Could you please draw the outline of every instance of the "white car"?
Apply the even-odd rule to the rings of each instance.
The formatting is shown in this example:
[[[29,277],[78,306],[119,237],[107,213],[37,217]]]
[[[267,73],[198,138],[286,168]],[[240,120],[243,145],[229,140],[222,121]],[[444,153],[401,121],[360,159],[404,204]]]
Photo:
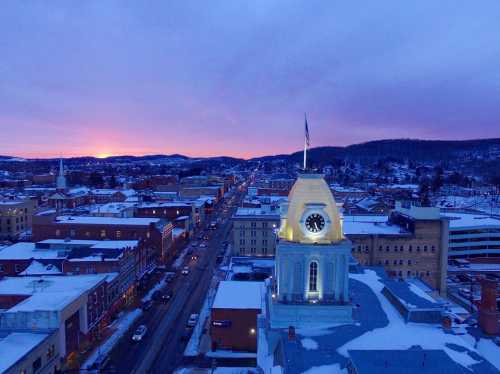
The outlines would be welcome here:
[[[203,243],[198,246],[201,248],[207,248],[207,244]]]
[[[147,331],[147,327],[144,325],[140,325],[136,330],[133,336],[132,335],[132,340],[135,342],[141,341],[145,335]]]
[[[189,266],[188,268],[187,266],[183,268],[181,272],[182,275],[188,275],[189,273]]]
[[[198,322],[199,314],[191,314],[188,321],[187,320],[187,325],[188,327],[192,327],[196,326],[197,320]]]

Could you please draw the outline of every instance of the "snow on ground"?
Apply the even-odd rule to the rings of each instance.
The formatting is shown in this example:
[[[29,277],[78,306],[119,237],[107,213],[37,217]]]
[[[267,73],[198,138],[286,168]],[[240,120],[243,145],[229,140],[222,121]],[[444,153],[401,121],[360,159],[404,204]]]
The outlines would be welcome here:
[[[202,334],[204,324],[210,313],[210,307],[213,301],[215,295],[216,289],[214,283],[216,282],[212,281],[212,285],[209,289],[202,308],[199,314],[198,322],[194,328],[192,335],[186,347],[184,354],[186,356],[198,356],[199,352],[200,339]],[[214,276],[213,280],[216,278]]]
[[[274,361],[274,357],[273,353],[269,351],[268,341],[267,340],[265,328],[259,328],[258,334],[257,357],[257,365],[262,369],[264,373],[281,374],[283,371],[281,366],[273,366]]]
[[[331,329],[335,327],[353,324],[353,323],[330,323],[332,324],[317,324],[312,327],[296,329],[296,333],[301,336],[306,337],[317,337],[326,335],[330,335],[332,333]],[[354,323],[355,324],[355,325],[360,323]]]
[[[118,320],[113,324],[116,330],[100,347],[100,349],[96,349],[83,364],[81,368],[87,368],[90,366],[98,359],[99,355],[105,356],[108,355],[113,348],[117,343],[126,333],[132,325],[136,319],[142,315],[142,309],[135,309],[130,312],[125,314]]]
[[[183,250],[179,256],[174,262],[172,265],[172,268],[177,269],[178,269],[183,265],[185,256],[186,256],[190,248],[190,246],[186,246]]]
[[[302,373],[305,374],[340,374],[347,373],[347,369],[341,369],[339,364],[334,364],[330,365],[325,365],[321,366],[313,367]]]
[[[227,350],[218,350],[216,351],[210,351],[206,353],[206,357],[222,358],[226,357],[231,358],[254,358],[257,356],[256,353],[250,352],[238,352]]]
[[[165,284],[166,275],[167,274],[163,275],[159,282],[156,283],[155,286],[150,289],[146,295],[142,298],[142,303],[147,302],[151,300],[153,294],[157,291],[161,290]]]
[[[493,365],[500,370],[500,348],[492,341],[494,340],[482,338],[478,340],[470,334],[466,333],[460,337],[467,343],[475,347],[477,351]]]
[[[308,338],[304,338],[306,339],[302,339],[301,342],[302,346],[307,350],[314,350],[318,349],[318,344],[315,340]]]
[[[409,289],[418,296],[431,302],[434,303],[437,301],[434,299],[427,293],[416,285],[410,282],[409,283]]]
[[[466,343],[460,336],[445,333],[440,326],[411,323],[406,323],[398,312],[381,293],[384,286],[375,271],[371,270],[365,270],[364,274],[350,274],[350,277],[364,283],[372,289],[377,297],[389,321],[387,326],[369,331],[355,339],[350,341],[338,349],[338,352],[344,356],[348,357],[348,350],[371,350],[380,349],[382,341],[384,349],[401,349],[405,350],[415,345],[419,345],[424,349],[442,349],[456,362],[464,367],[468,367],[478,362],[468,355],[466,351],[459,352],[450,348],[446,344],[453,344],[477,353],[475,348],[471,345]]]

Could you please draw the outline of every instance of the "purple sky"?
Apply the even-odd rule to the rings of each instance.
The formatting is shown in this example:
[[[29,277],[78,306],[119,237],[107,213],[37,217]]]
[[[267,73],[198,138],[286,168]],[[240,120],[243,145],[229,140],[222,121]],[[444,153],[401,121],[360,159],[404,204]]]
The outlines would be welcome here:
[[[303,145],[303,113],[308,112],[312,146],[348,144],[382,138],[468,139],[500,136],[500,0],[462,2],[442,0],[401,1],[237,0],[212,1],[170,0],[141,1],[133,0],[67,0],[35,1],[3,0],[0,16],[0,154],[36,156],[167,153],[248,156],[296,151]]]

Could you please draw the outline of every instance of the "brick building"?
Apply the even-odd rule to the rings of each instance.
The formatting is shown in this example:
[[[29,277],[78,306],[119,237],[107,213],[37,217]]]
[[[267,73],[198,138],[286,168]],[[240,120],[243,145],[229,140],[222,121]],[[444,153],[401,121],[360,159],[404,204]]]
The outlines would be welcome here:
[[[223,349],[238,351],[257,352],[257,316],[261,313],[263,305],[262,300],[263,282],[251,282],[221,281],[219,285],[212,307],[211,312],[210,334],[212,345],[212,350]]]
[[[79,216],[56,216],[55,214],[35,215],[33,225],[33,237],[34,241],[40,241],[48,239],[67,239],[94,240],[141,240],[145,249],[144,252],[147,264],[151,264],[170,261],[174,255],[172,243],[172,232],[173,226],[171,222],[154,218],[121,218],[101,217]]]
[[[416,277],[421,279],[432,287],[438,289],[443,295],[446,291],[446,281],[448,246],[448,219],[441,216],[438,208],[408,207],[407,209],[398,204],[387,220],[387,216],[345,216],[343,224],[344,233],[353,243],[353,255],[362,265],[371,266],[383,266],[390,276],[404,278]]]

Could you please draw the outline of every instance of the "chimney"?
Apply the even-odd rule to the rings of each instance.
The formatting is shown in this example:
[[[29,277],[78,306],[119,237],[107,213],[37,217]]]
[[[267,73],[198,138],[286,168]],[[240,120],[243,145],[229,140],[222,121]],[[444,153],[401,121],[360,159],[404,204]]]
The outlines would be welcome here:
[[[293,326],[289,326],[288,331],[288,340],[291,341],[295,341],[296,337],[295,327]]]

